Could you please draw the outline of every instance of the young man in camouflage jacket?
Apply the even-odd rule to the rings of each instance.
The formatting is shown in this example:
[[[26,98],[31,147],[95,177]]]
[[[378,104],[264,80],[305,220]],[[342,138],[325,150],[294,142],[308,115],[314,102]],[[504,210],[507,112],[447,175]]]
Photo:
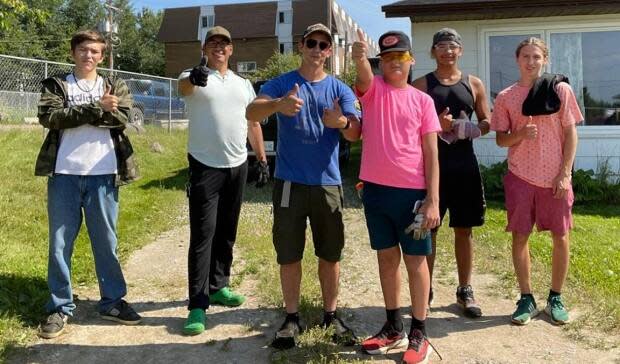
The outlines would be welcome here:
[[[48,263],[48,286],[51,294],[46,307],[49,315],[39,328],[39,337],[54,338],[62,333],[68,318],[76,307],[73,301],[70,276],[71,257],[75,240],[77,236],[84,216],[91,242],[101,294],[98,309],[102,318],[130,325],[138,324],[142,318],[122,299],[126,294],[126,285],[116,253],[117,240],[116,229],[118,214],[118,186],[137,179],[137,170],[133,160],[133,149],[123,131],[127,123],[132,100],[126,85],[122,80],[101,77],[97,72],[97,65],[102,61],[106,46],[105,40],[98,32],[83,31],[75,34],[71,41],[71,53],[76,66],[72,73],[44,79],[38,114],[39,122],[49,130],[36,162],[35,175],[48,176],[49,254]]]

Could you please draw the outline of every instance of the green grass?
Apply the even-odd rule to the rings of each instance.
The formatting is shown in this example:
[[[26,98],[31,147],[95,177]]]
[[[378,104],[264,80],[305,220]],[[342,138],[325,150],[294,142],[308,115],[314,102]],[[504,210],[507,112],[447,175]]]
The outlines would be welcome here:
[[[20,131],[0,132],[0,153],[3,157],[3,166],[0,170],[2,185],[0,192],[0,280],[0,363],[5,356],[7,348],[34,340],[37,323],[45,314],[43,307],[47,298],[46,276],[48,241],[46,199],[46,178],[33,176],[34,162],[43,139],[42,129]],[[156,235],[171,228],[177,223],[185,202],[184,185],[186,178],[186,132],[174,132],[169,135],[163,129],[149,129],[146,134],[130,136],[135,149],[142,177],[138,182],[120,188],[120,212],[118,228],[119,242],[119,253],[123,261],[131,252],[151,241]],[[74,286],[96,282],[90,245],[84,225],[77,240],[73,256],[72,277]],[[152,152],[150,145],[157,141],[165,150],[161,153]]]

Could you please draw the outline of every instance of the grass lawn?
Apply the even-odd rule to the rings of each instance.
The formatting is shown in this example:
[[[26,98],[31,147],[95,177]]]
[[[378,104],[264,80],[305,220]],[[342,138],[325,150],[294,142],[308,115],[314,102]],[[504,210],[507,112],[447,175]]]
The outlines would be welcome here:
[[[47,298],[46,276],[48,240],[46,202],[46,178],[33,176],[34,162],[43,139],[42,129],[0,132],[0,153],[3,157],[3,166],[0,170],[2,185],[0,192],[0,362],[2,362],[7,348],[33,340],[38,322],[45,314],[43,307]],[[130,253],[149,242],[157,235],[175,225],[183,207],[186,203],[183,187],[186,177],[186,133],[177,131],[169,135],[164,129],[150,128],[146,134],[130,136],[135,149],[142,177],[138,182],[120,188],[119,253],[122,259],[126,259]],[[89,240],[84,225],[76,243],[72,263],[72,277],[74,286],[96,282]],[[164,148],[162,153],[153,152],[150,145],[156,141]]]
[[[42,140],[42,130],[0,132],[0,154],[4,159],[0,175],[0,279],[0,363],[10,346],[25,344],[34,339],[37,322],[44,316],[43,306],[47,296],[46,277],[47,242],[46,179],[33,176],[33,165]],[[121,214],[119,220],[119,251],[122,259],[177,223],[185,202],[183,187],[186,177],[185,132],[174,132],[170,135],[160,129],[149,129],[147,134],[131,136],[144,177],[139,181],[121,189]],[[595,327],[602,332],[620,331],[620,206],[578,206],[574,209],[576,228],[573,233],[571,263],[565,294],[571,307],[576,307],[583,315],[581,321],[567,327],[577,333],[582,326]],[[246,277],[256,278],[264,305],[280,306],[282,301],[277,267],[271,239],[271,188],[262,189],[248,188],[238,236],[239,247],[245,260],[242,271],[233,279],[233,286]],[[498,294],[514,298],[516,286],[510,252],[510,235],[504,232],[506,218],[502,203],[492,202],[488,205],[487,222],[484,227],[474,230],[477,243],[475,269],[477,273],[493,273],[499,277]],[[548,234],[534,234],[531,240],[533,285],[538,302],[543,306],[549,287],[551,242]],[[302,351],[275,355],[274,362],[287,362],[287,355],[302,355],[308,363],[338,360],[333,354],[339,349],[330,344],[327,335],[319,330],[310,330],[302,338]],[[84,228],[77,242],[73,260],[73,285],[95,283],[95,276],[89,244]],[[318,317],[321,306],[320,290],[314,274],[304,274],[301,309],[303,317]],[[449,271],[454,265],[450,230],[441,229],[437,268]],[[354,189],[359,163],[359,149],[355,144],[351,162],[345,173],[345,200],[356,200]],[[312,254],[305,254],[304,272],[316,272],[316,260]],[[163,153],[152,152],[150,145],[156,141],[164,147]],[[348,207],[363,215],[358,203]]]

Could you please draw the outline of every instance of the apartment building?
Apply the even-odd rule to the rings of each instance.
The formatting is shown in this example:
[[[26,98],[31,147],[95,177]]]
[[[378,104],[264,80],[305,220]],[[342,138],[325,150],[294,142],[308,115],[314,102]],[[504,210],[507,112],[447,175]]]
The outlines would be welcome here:
[[[239,73],[250,74],[265,65],[266,61],[276,52],[294,52],[306,26],[319,22],[331,27],[334,38],[333,55],[327,65],[337,76],[345,70],[345,59],[350,59],[351,44],[357,40],[357,30],[359,26],[335,0],[286,0],[253,3],[244,3],[221,5],[210,5],[165,9],[162,23],[157,39],[165,44],[166,76],[175,77],[183,70],[192,67],[199,61],[201,44],[208,29],[216,25],[222,26],[228,29],[233,37],[234,53],[230,61],[231,68]],[[362,30],[368,40],[372,55],[378,52],[378,44]]]

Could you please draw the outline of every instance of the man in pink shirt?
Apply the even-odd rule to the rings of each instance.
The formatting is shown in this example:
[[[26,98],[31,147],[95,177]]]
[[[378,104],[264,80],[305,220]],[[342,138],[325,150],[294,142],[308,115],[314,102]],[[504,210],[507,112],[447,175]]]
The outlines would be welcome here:
[[[542,73],[543,68],[548,62],[548,51],[544,42],[536,38],[529,38],[519,44],[516,54],[520,75],[519,81],[498,94],[490,128],[495,131],[497,144],[502,147],[508,147],[508,173],[504,179],[508,224],[506,230],[512,232],[512,255],[521,295],[511,319],[516,325],[525,325],[539,313],[531,290],[528,239],[535,223],[539,231],[550,230],[553,242],[551,287],[545,311],[557,325],[568,322],[568,313],[561,300],[561,290],[565,281],[569,264],[569,230],[572,226],[571,210],[574,199],[571,184],[571,171],[576,153],[577,135],[575,124],[581,122],[583,118],[571,88],[566,82],[557,82],[557,76]],[[539,111],[530,112],[531,108]]]
[[[363,144],[360,178],[364,182],[363,201],[371,246],[377,252],[382,290],[386,307],[387,320],[380,332],[362,343],[362,349],[369,354],[384,354],[390,349],[407,347],[402,363],[425,363],[432,352],[425,330],[426,308],[430,286],[430,277],[426,258],[431,252],[431,238],[429,230],[439,224],[439,170],[437,152],[437,133],[441,129],[431,97],[406,83],[413,60],[409,38],[403,32],[389,31],[379,38],[382,76],[374,76],[367,58],[368,46],[362,33],[358,33],[359,42],[354,42],[352,56],[357,66],[356,91],[362,104],[363,116],[362,130]],[[410,333],[406,335],[400,311],[400,293],[401,279],[399,267],[402,254],[409,278],[412,306],[412,323]]]

